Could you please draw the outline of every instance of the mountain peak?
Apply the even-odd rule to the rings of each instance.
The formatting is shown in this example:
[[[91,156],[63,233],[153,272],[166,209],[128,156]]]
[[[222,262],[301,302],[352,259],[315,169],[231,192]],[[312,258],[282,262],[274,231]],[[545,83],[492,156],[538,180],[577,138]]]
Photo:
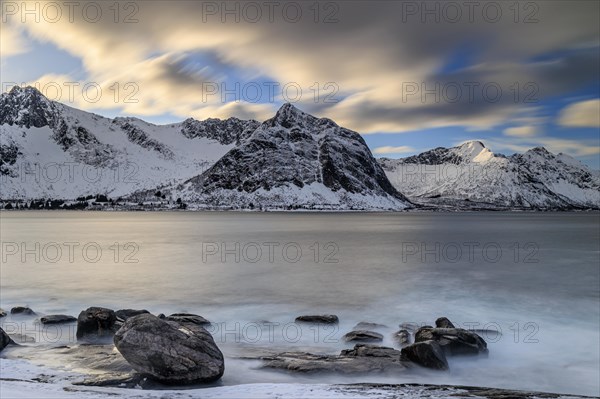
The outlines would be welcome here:
[[[455,148],[455,153],[461,157],[464,161],[473,162],[483,162],[488,160],[494,156],[492,152],[480,141],[476,140],[471,140],[473,141],[468,141]]]
[[[12,97],[16,97],[29,98],[33,97],[38,98],[45,98],[45,96],[36,88],[32,86],[21,87],[16,85],[7,93]]]

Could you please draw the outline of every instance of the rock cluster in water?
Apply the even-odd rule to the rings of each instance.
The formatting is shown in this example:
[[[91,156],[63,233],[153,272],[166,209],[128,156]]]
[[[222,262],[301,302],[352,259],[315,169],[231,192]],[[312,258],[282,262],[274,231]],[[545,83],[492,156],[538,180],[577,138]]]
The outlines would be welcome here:
[[[84,356],[91,364],[117,371],[81,383],[88,385],[112,385],[135,386],[145,381],[179,385],[206,383],[217,381],[223,376],[225,367],[224,357],[207,328],[212,323],[200,315],[188,313],[162,314],[156,316],[143,309],[123,309],[115,311],[100,307],[91,307],[82,311],[77,318],[67,315],[46,315],[39,318],[41,324],[77,323],[76,337],[79,342],[93,345],[84,345],[78,348],[108,348],[108,344],[113,343],[118,352],[102,351]],[[488,355],[487,343],[476,332],[458,328],[446,317],[436,319],[435,326],[420,326],[413,324],[400,324],[400,330],[390,336],[401,349],[379,346],[372,343],[383,341],[384,336],[381,331],[389,330],[387,326],[370,322],[361,322],[343,336],[344,341],[357,343],[353,348],[343,350],[337,355],[290,351],[252,357],[262,361],[262,368],[284,370],[288,372],[358,374],[376,372],[399,372],[420,367],[446,371],[449,367],[448,357],[460,355]],[[329,325],[336,325],[340,322],[337,315],[306,315],[297,317],[295,322]],[[37,315],[29,307],[16,307],[11,309],[11,316],[17,317]],[[0,350],[14,343],[16,334],[10,336],[0,328]]]

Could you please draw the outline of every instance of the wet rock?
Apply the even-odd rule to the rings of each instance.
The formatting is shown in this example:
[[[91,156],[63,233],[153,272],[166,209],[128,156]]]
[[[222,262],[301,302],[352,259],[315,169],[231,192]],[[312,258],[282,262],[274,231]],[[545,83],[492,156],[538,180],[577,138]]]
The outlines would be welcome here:
[[[67,315],[48,315],[40,318],[40,322],[43,324],[56,324],[69,323],[77,321],[77,318]]]
[[[364,322],[360,322],[355,327],[354,325],[353,330],[369,330],[378,329],[389,328],[385,325],[379,324],[378,323]]]
[[[95,375],[84,379],[85,380],[73,382],[73,385],[80,386],[107,387],[132,388],[143,387],[147,379],[137,373],[119,374],[110,374]]]
[[[2,317],[6,317],[7,315],[6,311],[0,308],[0,318]]]
[[[391,348],[365,344],[356,344],[353,349],[343,350],[338,356],[313,354],[304,352],[286,352],[270,356],[261,357],[264,368],[278,369],[288,371],[304,373],[328,373],[351,374],[361,374],[375,372],[401,372],[409,368],[411,363],[401,360],[401,352]]]
[[[312,323],[325,324],[335,324],[339,323],[339,318],[335,315],[303,315],[305,316],[300,316],[295,319],[296,322]]]
[[[448,363],[444,352],[438,342],[432,340],[415,343],[411,345],[404,347],[401,351],[403,358],[407,359],[424,367],[439,370],[448,370]]]
[[[179,323],[171,320],[161,319],[150,314],[142,314],[128,319],[114,336],[115,345],[124,358],[139,372],[165,384],[185,384],[213,382],[221,378],[224,372],[224,360],[223,355],[215,343],[211,335],[202,327],[193,323]]]
[[[0,330],[0,352],[13,341],[11,339],[8,335],[1,327]]]
[[[14,315],[34,315],[36,314],[33,310],[28,307],[20,306],[16,306],[18,307],[13,307],[11,310],[11,314]]]
[[[415,323],[401,323],[398,327],[402,330],[406,330],[410,333],[415,333],[421,326]]]
[[[432,340],[438,342],[447,356],[462,355],[471,355],[488,354],[487,343],[478,335],[474,332],[458,328],[420,328],[415,335],[415,342],[422,342]]]
[[[435,324],[437,328],[455,328],[455,327],[451,321],[448,318],[444,317],[439,317],[435,322]]]
[[[36,342],[35,337],[30,336],[25,334],[15,333],[10,333],[8,334],[11,339],[13,343],[20,344],[25,344],[34,343]]]
[[[410,344],[410,334],[407,330],[403,329],[402,329],[393,334],[393,338],[396,342],[402,346],[406,346],[406,345]]]
[[[358,341],[363,342],[381,342],[383,339],[383,335],[376,332],[364,330],[360,330],[356,331],[352,331],[344,335],[344,338],[346,342]]]
[[[115,313],[116,317],[121,320],[124,321],[131,317],[142,314],[150,313],[146,310],[126,309],[116,310]]]
[[[77,321],[77,330],[76,334],[77,340],[91,342],[98,342],[107,340],[111,338],[119,326],[116,324],[117,318],[114,311],[109,309],[98,307],[90,307],[79,314]]]
[[[198,325],[203,326],[211,324],[211,322],[201,316],[195,314],[183,313],[176,313],[164,318],[168,320],[180,323],[189,323]]]

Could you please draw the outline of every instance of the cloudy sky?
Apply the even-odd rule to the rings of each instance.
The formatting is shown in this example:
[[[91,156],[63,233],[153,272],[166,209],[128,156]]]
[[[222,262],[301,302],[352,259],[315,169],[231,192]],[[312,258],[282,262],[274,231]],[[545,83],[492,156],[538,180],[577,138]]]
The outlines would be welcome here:
[[[63,1],[1,1],[0,64],[2,92],[17,84],[35,84],[50,98],[106,116],[133,115],[155,123],[171,123],[191,116],[201,120],[210,117],[270,118],[283,102],[292,102],[304,111],[334,119],[337,123],[362,133],[377,156],[402,157],[434,147],[455,145],[470,139],[481,139],[494,151],[508,154],[539,146],[570,154],[598,169],[600,165],[600,1],[309,1]]]

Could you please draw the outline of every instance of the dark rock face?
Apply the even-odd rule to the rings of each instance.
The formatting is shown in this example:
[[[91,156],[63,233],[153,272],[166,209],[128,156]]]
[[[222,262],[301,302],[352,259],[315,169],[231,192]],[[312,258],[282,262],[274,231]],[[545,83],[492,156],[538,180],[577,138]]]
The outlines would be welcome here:
[[[131,317],[143,314],[150,313],[146,310],[126,309],[116,310],[115,314],[117,318],[124,321]]]
[[[410,344],[410,340],[411,336],[409,332],[407,331],[408,330],[402,329],[393,334],[393,337],[396,342],[402,346],[406,346],[406,345]]]
[[[360,322],[355,326],[354,326],[353,330],[370,330],[377,329],[388,328],[386,325],[378,324],[379,323],[365,322]]]
[[[77,332],[76,334],[77,340],[90,341],[95,341],[108,339],[112,337],[117,328],[117,318],[114,311],[109,309],[98,307],[90,307],[79,314],[77,321]]]
[[[371,331],[365,330],[359,330],[353,331],[348,333],[343,336],[346,342],[358,341],[363,342],[379,342],[383,340],[383,335],[379,333]]]
[[[211,322],[201,316],[193,314],[185,313],[176,313],[164,318],[167,320],[176,322],[184,324],[188,323],[203,326],[211,324]]]
[[[448,370],[448,363],[444,352],[438,342],[430,340],[428,341],[423,341],[404,347],[401,352],[403,357],[426,368],[441,370]]]
[[[224,374],[224,357],[212,337],[205,329],[198,325],[190,323],[181,324],[173,321],[165,320],[149,314],[142,314],[128,319],[114,336],[114,343],[118,350],[134,369],[163,383],[170,384],[181,384],[206,383],[218,380]]]
[[[235,201],[251,201],[239,204],[245,207],[254,202],[248,194],[241,198],[239,193],[251,194],[282,206],[308,206],[325,200],[324,198],[307,200],[305,204],[292,203],[276,194],[272,199],[266,193],[279,188],[291,189],[313,184],[322,184],[335,193],[344,189],[346,193],[383,197],[399,205],[409,202],[392,186],[381,167],[372,155],[363,138],[357,133],[339,126],[329,119],[314,117],[299,110],[290,104],[284,104],[274,117],[260,124],[249,137],[227,153],[208,170],[176,187],[174,191],[191,201],[207,202],[219,206]]]
[[[401,360],[401,353],[391,348],[362,344],[357,344],[353,349],[343,350],[338,356],[320,355],[303,352],[288,352],[260,358],[264,361],[263,367],[303,373],[335,373],[348,374],[378,372],[400,372],[405,370],[410,367],[410,363]]]
[[[439,317],[435,322],[435,324],[437,328],[455,328],[455,327],[451,321],[448,318],[444,317]]]
[[[242,120],[235,118],[231,118],[223,120],[212,118],[200,121],[191,118],[184,121],[181,126],[181,131],[184,136],[188,138],[197,138],[202,137],[215,140],[225,145],[233,144],[237,144],[249,137],[252,133],[260,124],[257,120]]]
[[[488,351],[486,342],[480,336],[473,332],[464,329],[456,328],[420,328],[415,335],[415,343],[433,340],[439,343],[445,354],[449,356],[458,355],[476,355],[483,354],[487,355]]]
[[[17,306],[18,307],[13,307],[11,310],[11,314],[14,315],[35,315],[36,313],[31,309],[29,307]]]
[[[296,322],[314,323],[325,324],[335,324],[339,323],[339,318],[335,315],[303,315],[305,316],[300,316],[295,319]]]
[[[12,341],[11,339],[8,335],[1,327],[0,329],[0,351],[1,351],[8,345],[13,342]]]
[[[48,315],[40,318],[40,322],[43,324],[55,324],[68,323],[77,321],[77,318],[67,315]]]

